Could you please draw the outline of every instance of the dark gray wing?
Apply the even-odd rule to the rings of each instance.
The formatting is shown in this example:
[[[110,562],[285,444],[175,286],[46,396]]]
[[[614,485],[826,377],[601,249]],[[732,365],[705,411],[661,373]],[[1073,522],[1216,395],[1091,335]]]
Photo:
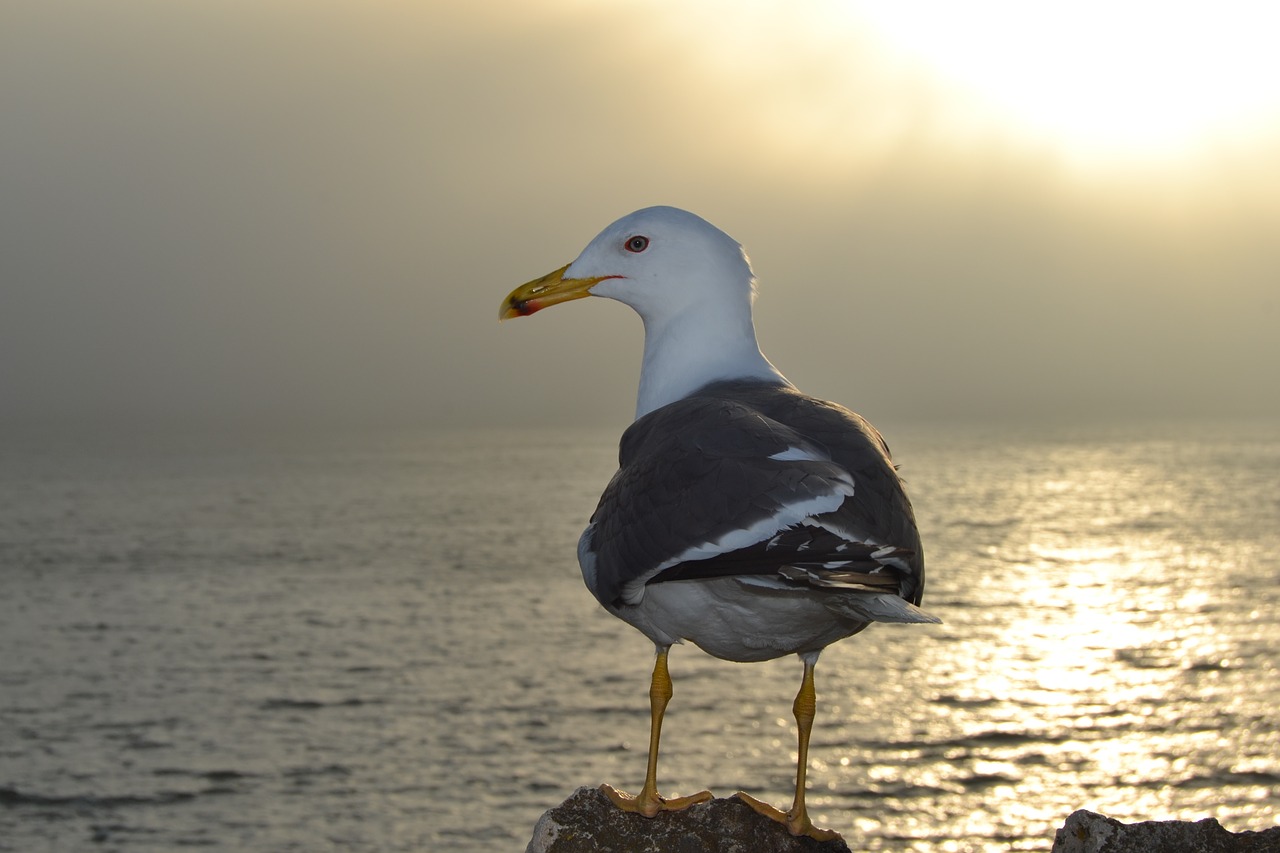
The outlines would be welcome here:
[[[750,407],[729,398],[696,396],[673,403],[636,421],[623,436],[619,469],[603,494],[579,549],[593,594],[604,604],[639,600],[644,584],[666,569],[719,556],[763,541],[814,514],[835,510],[855,489],[844,468],[832,462],[824,449]]]
[[[731,393],[746,404],[792,427],[829,450],[833,461],[849,472],[857,485],[856,493],[836,511],[813,520],[825,532],[816,536],[803,551],[831,554],[831,541],[825,533],[833,534],[846,543],[845,553],[869,558],[856,569],[889,574],[899,581],[898,594],[913,604],[920,604],[925,582],[924,556],[911,504],[884,439],[865,418],[839,405],[811,397],[791,388],[775,388],[755,382],[724,382],[703,388],[705,393]],[[794,538],[781,549],[801,550],[800,543]]]
[[[787,387],[754,382],[717,383],[638,420],[623,436],[619,470],[606,489],[578,548],[585,578],[596,597],[607,606],[639,601],[646,583],[713,576],[769,576],[826,588],[859,588],[892,591],[918,603],[924,573],[911,510],[881,439],[867,423],[849,411],[808,397]]]

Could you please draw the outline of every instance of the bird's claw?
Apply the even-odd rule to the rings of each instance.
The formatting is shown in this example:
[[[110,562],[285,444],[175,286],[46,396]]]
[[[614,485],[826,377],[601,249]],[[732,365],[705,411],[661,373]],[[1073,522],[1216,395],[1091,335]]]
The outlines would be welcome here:
[[[793,836],[806,836],[821,842],[836,840],[842,840],[842,836],[836,831],[815,827],[809,818],[806,810],[802,805],[798,814],[783,811],[744,792],[738,792],[735,796],[758,813],[786,826]]]
[[[641,814],[642,816],[651,818],[663,811],[680,811],[697,804],[711,800],[713,796],[710,791],[703,791],[689,796],[673,798],[664,798],[657,794],[656,790],[642,789],[640,794],[634,796],[618,790],[607,784],[602,784],[599,790],[616,806],[623,811]]]

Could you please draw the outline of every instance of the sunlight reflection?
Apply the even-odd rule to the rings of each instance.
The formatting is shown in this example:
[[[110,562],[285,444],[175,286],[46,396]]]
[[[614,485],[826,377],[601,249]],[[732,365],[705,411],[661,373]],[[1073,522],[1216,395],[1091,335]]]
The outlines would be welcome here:
[[[1025,481],[1010,481],[1002,494],[989,494],[935,541],[950,574],[939,573],[932,600],[943,612],[945,637],[914,659],[893,664],[894,676],[907,684],[878,691],[880,703],[843,702],[852,725],[841,727],[834,739],[855,738],[865,720],[885,715],[885,697],[917,690],[934,695],[928,714],[882,719],[886,741],[825,761],[835,808],[861,790],[889,815],[868,833],[914,830],[890,804],[901,803],[919,815],[924,801],[943,814],[967,797],[981,796],[983,810],[951,815],[952,826],[987,839],[1050,830],[1061,814],[1082,807],[1142,820],[1193,803],[1222,820],[1267,793],[1267,771],[1251,776],[1248,767],[1274,767],[1273,746],[1223,723],[1258,717],[1258,700],[1237,688],[1246,659],[1238,634],[1223,633],[1216,614],[1232,593],[1220,580],[1241,558],[1180,520],[1196,514],[1186,503],[1204,474],[1170,467],[1165,448],[1134,446],[1045,447],[1010,465],[1024,472]],[[1230,807],[1213,805],[1210,795],[1223,780],[1241,780]],[[828,651],[841,676],[855,679],[838,646]],[[890,629],[864,639],[892,650]],[[956,472],[955,488],[965,494],[965,472]]]

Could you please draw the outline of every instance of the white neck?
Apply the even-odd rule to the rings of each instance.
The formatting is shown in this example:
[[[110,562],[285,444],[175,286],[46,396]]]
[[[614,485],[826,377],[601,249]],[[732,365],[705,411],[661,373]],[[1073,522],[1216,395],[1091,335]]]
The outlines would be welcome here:
[[[726,314],[723,304],[704,311],[691,310],[656,321],[644,318],[645,340],[637,403],[636,418],[683,398],[709,382],[726,379],[755,378],[790,385],[788,381],[759,351],[749,304],[735,316]]]

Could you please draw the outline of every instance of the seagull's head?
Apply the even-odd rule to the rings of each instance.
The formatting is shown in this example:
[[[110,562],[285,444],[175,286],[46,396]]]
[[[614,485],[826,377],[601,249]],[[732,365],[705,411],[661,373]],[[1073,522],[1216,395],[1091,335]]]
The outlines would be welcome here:
[[[754,276],[741,246],[722,231],[696,215],[676,208],[662,206],[642,209],[617,220],[594,238],[573,263],[519,287],[506,297],[500,310],[500,319],[529,315],[552,305],[589,296],[611,298],[630,306],[648,322],[687,312],[697,306],[744,304],[749,307],[754,294]]]

